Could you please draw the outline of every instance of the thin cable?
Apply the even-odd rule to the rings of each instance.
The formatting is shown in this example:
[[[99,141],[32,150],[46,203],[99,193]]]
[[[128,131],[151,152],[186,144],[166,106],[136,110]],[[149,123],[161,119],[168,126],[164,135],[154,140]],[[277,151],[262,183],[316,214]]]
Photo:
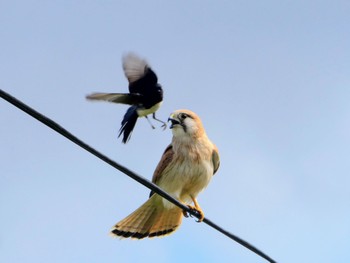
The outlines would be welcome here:
[[[72,134],[55,122],[25,104],[4,91],[0,89],[0,95],[3,99],[7,101],[49,127],[76,144],[105,162],[135,180],[174,204],[183,210],[190,214],[199,219],[200,215],[195,211],[191,209],[174,198],[157,186],[148,180],[138,175],[127,168],[121,165],[110,159],[85,143]],[[268,256],[247,242],[240,238],[225,230],[211,221],[207,218],[203,218],[203,222],[240,244],[268,261],[272,263],[276,262]]]

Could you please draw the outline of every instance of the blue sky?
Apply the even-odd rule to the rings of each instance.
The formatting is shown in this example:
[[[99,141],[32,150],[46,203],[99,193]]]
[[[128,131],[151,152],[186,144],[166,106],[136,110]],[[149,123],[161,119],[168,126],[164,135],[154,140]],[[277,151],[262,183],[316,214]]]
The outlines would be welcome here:
[[[163,151],[171,139],[171,130],[151,129],[145,119],[140,119],[130,142],[124,146],[117,137],[121,119],[127,107],[105,103],[93,103],[85,100],[85,95],[95,91],[114,92],[127,92],[127,82],[122,72],[121,57],[125,52],[132,51],[147,59],[158,76],[165,92],[163,105],[157,116],[165,121],[172,111],[182,108],[193,110],[201,117],[209,137],[219,146],[221,167],[206,190],[200,194],[198,200],[208,218],[254,245],[279,262],[349,262],[350,226],[350,117],[350,1],[46,1],[1,1],[0,6],[0,87],[54,120],[96,149],[150,180]],[[136,241],[114,239],[108,236],[109,229],[145,201],[149,191],[123,174],[105,164],[1,99],[0,106],[0,158],[1,162],[0,191],[0,262],[7,262],[171,262],[266,262],[257,256],[204,224],[197,224],[194,219],[185,219],[177,232],[165,238]]]

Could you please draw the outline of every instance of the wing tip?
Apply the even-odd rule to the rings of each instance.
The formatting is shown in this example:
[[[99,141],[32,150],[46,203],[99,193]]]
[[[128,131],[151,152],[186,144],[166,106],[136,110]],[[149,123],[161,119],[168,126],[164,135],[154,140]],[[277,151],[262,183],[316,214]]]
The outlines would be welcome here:
[[[125,54],[124,53],[122,60],[122,64],[125,76],[126,76],[129,82],[134,82],[141,78],[145,73],[149,67],[149,65],[147,61],[143,58],[133,52],[129,52]]]

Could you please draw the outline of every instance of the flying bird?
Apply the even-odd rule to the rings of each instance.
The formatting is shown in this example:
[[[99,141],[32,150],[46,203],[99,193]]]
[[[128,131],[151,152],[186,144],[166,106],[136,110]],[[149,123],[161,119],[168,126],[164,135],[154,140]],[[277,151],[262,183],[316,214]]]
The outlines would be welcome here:
[[[87,99],[92,100],[99,100],[111,102],[132,105],[128,109],[123,118],[119,132],[118,138],[123,134],[122,142],[127,143],[131,136],[131,134],[139,117],[146,117],[152,128],[155,128],[146,116],[152,114],[152,118],[162,123],[162,127],[166,129],[166,123],[156,118],[155,112],[159,109],[163,100],[163,90],[161,86],[158,82],[157,76],[146,61],[133,53],[128,53],[123,58],[123,62],[122,62],[124,73],[129,83],[129,93],[94,93],[86,96]]]
[[[165,150],[154,172],[152,182],[186,205],[200,214],[199,222],[204,219],[204,214],[197,201],[197,196],[201,191],[207,187],[212,177],[218,169],[220,164],[218,151],[216,146],[211,142],[207,136],[200,119],[194,112],[187,110],[178,110],[170,115],[169,119],[173,135],[171,144]],[[152,237],[168,235],[174,231],[180,226],[183,216],[187,217],[187,213],[157,194],[151,192],[150,197],[144,204],[112,228],[111,235],[123,238],[132,238],[141,239],[147,237]],[[189,205],[193,202],[194,206]]]

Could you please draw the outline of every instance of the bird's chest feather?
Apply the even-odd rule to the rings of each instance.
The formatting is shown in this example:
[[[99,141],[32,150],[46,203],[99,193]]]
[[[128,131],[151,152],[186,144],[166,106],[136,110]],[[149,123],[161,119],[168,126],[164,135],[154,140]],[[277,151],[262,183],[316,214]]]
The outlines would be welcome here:
[[[157,111],[160,107],[162,103],[163,102],[160,102],[156,104],[149,108],[140,107],[137,109],[137,113],[139,117],[143,117],[153,113]]]
[[[213,174],[213,165],[211,158],[210,151],[202,148],[196,149],[188,149],[184,148],[181,152],[177,152],[168,168],[164,172],[162,179],[159,185],[164,189],[178,198],[187,199],[191,195],[194,197],[207,186]]]

